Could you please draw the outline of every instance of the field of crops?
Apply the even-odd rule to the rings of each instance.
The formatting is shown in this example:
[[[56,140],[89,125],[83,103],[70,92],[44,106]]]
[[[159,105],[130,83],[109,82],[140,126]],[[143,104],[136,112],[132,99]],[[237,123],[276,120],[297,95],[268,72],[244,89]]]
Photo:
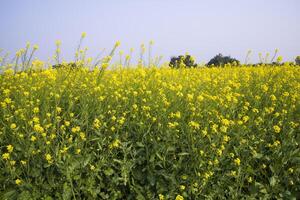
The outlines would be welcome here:
[[[144,67],[103,70],[82,68],[64,68],[41,70],[31,70],[16,73],[12,70],[8,70],[0,76],[0,199],[139,199],[179,200],[188,199],[292,199],[300,198],[300,133],[299,129],[300,109],[300,72],[299,67],[287,64],[283,66],[235,67],[213,68],[173,69],[166,67]]]

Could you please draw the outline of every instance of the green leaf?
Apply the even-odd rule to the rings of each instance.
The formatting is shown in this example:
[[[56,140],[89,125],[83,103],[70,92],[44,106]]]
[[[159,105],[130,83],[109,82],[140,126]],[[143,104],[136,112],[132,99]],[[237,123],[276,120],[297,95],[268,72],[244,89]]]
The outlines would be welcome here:
[[[186,152],[181,152],[183,153],[178,153],[178,156],[185,156],[190,155],[190,154]]]
[[[0,195],[1,199],[5,200],[16,199],[18,194],[19,193],[15,190],[13,189],[8,191],[7,191]]]
[[[156,153],[156,155],[159,159],[163,161],[164,160],[162,156],[158,153]]]
[[[53,200],[53,198],[49,196],[48,196],[43,199],[45,200]]]
[[[115,171],[111,168],[109,168],[105,170],[104,173],[106,176],[111,176],[114,172]]]
[[[18,196],[18,200],[31,200],[32,199],[30,193],[31,192],[25,191],[21,192]]]
[[[138,200],[145,200],[144,196],[141,195],[143,194],[137,194],[139,195],[135,198]]]
[[[143,143],[139,142],[136,142],[136,144],[137,146],[142,148],[145,147]]]
[[[63,200],[67,200],[71,199],[72,191],[68,184],[69,183],[64,183],[63,187],[63,191],[64,191],[62,195],[63,199]]]
[[[167,152],[172,152],[176,150],[175,147],[172,146],[167,148]]]
[[[259,159],[263,157],[263,154],[259,153],[257,153],[253,155],[253,158]]]
[[[89,155],[84,159],[83,164],[83,168],[87,166],[89,163],[91,159],[91,155]]]
[[[276,177],[274,176],[273,175],[270,179],[270,186],[273,187],[276,185],[277,181]]]
[[[151,174],[148,174],[147,178],[151,186],[154,186],[156,182],[156,179],[154,175],[150,173]]]

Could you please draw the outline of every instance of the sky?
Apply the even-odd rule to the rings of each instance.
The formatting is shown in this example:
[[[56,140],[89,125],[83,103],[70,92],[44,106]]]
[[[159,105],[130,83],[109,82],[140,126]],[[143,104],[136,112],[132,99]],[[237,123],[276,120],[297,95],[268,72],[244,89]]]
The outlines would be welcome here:
[[[243,62],[248,50],[252,50],[251,62],[257,62],[259,52],[264,55],[268,52],[272,55],[275,49],[279,49],[279,55],[283,56],[284,61],[293,61],[296,56],[300,54],[300,0],[294,0],[154,0],[42,0],[0,0],[0,17],[1,21],[0,36],[0,48],[12,53],[25,46],[27,41],[40,45],[35,57],[45,60],[53,55],[55,51],[55,40],[61,40],[62,44],[61,48],[63,57],[67,60],[72,60],[82,32],[86,32],[87,36],[83,42],[83,46],[89,47],[88,56],[94,57],[105,48],[104,56],[111,49],[116,41],[122,41],[119,49],[128,54],[130,47],[135,49],[133,57],[139,58],[139,48],[142,43],[148,44],[151,39],[155,42],[152,48],[152,57],[162,55],[164,61],[168,61],[170,57],[188,53],[194,56],[199,63],[207,62],[218,53],[232,56]]]

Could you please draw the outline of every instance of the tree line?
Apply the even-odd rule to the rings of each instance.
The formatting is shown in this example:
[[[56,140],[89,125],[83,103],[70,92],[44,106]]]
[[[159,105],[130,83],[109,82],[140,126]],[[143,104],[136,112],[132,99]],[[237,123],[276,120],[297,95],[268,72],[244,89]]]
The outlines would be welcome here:
[[[191,55],[180,55],[176,57],[171,57],[169,64],[170,68],[183,68],[181,67],[192,68],[197,67],[198,65],[195,60]],[[207,67],[211,67],[215,66],[218,67],[222,67],[228,64],[232,65],[237,66],[241,65],[241,62],[235,58],[234,58],[230,56],[224,56],[220,53],[219,53],[211,59],[209,61],[206,65]],[[265,64],[275,65],[279,65],[277,66],[284,65],[284,63],[280,61],[282,61],[282,57],[279,56],[276,61],[273,61],[273,58],[271,63],[267,63]],[[300,56],[297,56],[295,60],[295,65],[300,65]],[[244,64],[247,65],[256,66],[264,64],[263,62],[258,62],[260,63],[250,64]]]

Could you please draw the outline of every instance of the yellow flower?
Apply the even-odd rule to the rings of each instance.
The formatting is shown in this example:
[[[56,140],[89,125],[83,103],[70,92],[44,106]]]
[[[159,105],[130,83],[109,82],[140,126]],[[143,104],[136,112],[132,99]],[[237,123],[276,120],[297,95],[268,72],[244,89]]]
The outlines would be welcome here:
[[[51,140],[52,140],[56,138],[56,136],[53,132],[50,136]]]
[[[49,154],[45,154],[45,159],[46,159],[48,163],[52,163],[52,156]]]
[[[282,56],[278,56],[276,61],[278,62],[276,63],[280,63],[283,59]]]
[[[34,121],[32,122],[39,123],[39,118],[38,117],[34,117],[33,120]]]
[[[82,32],[81,37],[84,38],[86,37],[86,32]]]
[[[269,88],[268,87],[267,85],[262,85],[261,87],[264,92],[267,92]]]
[[[164,198],[165,200],[164,195],[160,194],[157,196],[159,196],[159,200],[164,200]]]
[[[227,119],[222,119],[222,124],[226,126],[229,126],[230,125],[230,121]]]
[[[238,166],[240,166],[240,162],[241,162],[239,158],[235,158],[237,159],[234,159],[234,163]]]
[[[64,148],[61,150],[59,151],[62,153],[66,153],[68,149],[65,145]]]
[[[248,177],[248,179],[247,179],[249,183],[252,183],[253,180],[252,177]]]
[[[27,162],[23,160],[20,161],[22,165],[26,165]]]
[[[10,126],[11,129],[16,129],[17,125],[14,123],[13,122]]]
[[[80,154],[81,153],[81,149],[76,149],[76,154]]]
[[[80,131],[82,129],[78,126],[74,127],[70,130],[74,133],[76,133]]]
[[[80,132],[80,138],[85,141],[86,139],[85,133],[84,132]]]
[[[95,129],[99,129],[101,124],[100,125],[100,120],[99,119],[95,119],[93,125],[93,126]]]
[[[56,107],[56,112],[59,113],[62,111],[62,108],[58,107]]]
[[[4,89],[3,92],[3,94],[8,95],[9,95],[11,91],[8,89]]]
[[[11,104],[12,102],[13,101],[9,98],[5,98],[4,101],[6,104]]]
[[[16,163],[16,161],[12,160],[11,162],[10,160],[10,163],[13,167]]]
[[[226,133],[228,128],[229,127],[223,126],[222,125],[220,129],[221,131],[222,132]]]
[[[289,96],[289,92],[284,92],[283,95],[285,97]]]
[[[244,122],[245,123],[249,120],[249,116],[245,116],[242,118]]]
[[[115,44],[115,48],[116,47],[120,46],[121,42],[119,41],[118,40]]]
[[[177,195],[175,199],[176,200],[184,200],[183,196],[179,195]]]
[[[253,108],[252,111],[255,113],[259,113],[259,110],[257,108]]]
[[[40,47],[38,45],[34,45],[33,48],[35,50],[36,50]]]
[[[125,118],[123,117],[121,117],[118,121],[119,124],[122,125],[125,123]]]
[[[68,127],[69,125],[70,127],[70,122],[68,121],[63,122],[66,124],[64,125]]]
[[[109,148],[112,148],[110,149],[114,148],[118,148],[120,146],[121,142],[119,139],[115,139],[109,146]]]
[[[233,169],[230,173],[231,176],[236,176],[236,171],[233,171]]]
[[[273,144],[274,147],[276,147],[280,145],[282,143],[280,141],[276,140]]]
[[[10,159],[10,154],[9,153],[6,153],[2,154],[2,156],[3,160],[7,160]]]
[[[104,69],[108,68],[109,64],[110,63],[102,63],[101,65],[102,69]]]
[[[218,148],[217,153],[220,157],[221,156],[223,152],[221,151],[223,150],[219,149]]]
[[[224,136],[223,137],[223,142],[225,142],[225,143],[229,141],[230,139],[230,137],[226,135]]]
[[[180,185],[180,190],[185,190],[186,187],[184,185]]]
[[[56,46],[60,46],[61,45],[61,41],[60,40],[56,40],[55,42]]]
[[[18,186],[19,185],[23,182],[19,179],[16,179],[15,182]]]
[[[173,122],[175,123],[169,122],[168,125],[169,128],[175,128],[180,124],[177,122]]]
[[[39,113],[39,108],[37,107],[36,106],[33,110],[34,113]]]
[[[36,141],[37,138],[35,136],[31,136],[30,140],[33,142]]]
[[[194,95],[192,94],[187,94],[187,99],[188,101],[192,101],[194,97]]]
[[[279,133],[281,130],[282,129],[278,126],[276,125],[274,126],[273,127],[273,128],[275,132],[275,133]]]
[[[7,145],[7,150],[10,154],[13,150],[15,148],[11,145]]]
[[[200,129],[200,124],[194,121],[190,121],[189,124],[190,127],[196,130]]]
[[[276,101],[277,99],[275,95],[271,95],[270,97],[272,101]]]
[[[184,180],[187,180],[188,176],[187,175],[183,175],[180,177]]]
[[[34,131],[38,132],[39,133],[43,133],[44,132],[44,128],[38,124],[35,124],[34,127]]]

